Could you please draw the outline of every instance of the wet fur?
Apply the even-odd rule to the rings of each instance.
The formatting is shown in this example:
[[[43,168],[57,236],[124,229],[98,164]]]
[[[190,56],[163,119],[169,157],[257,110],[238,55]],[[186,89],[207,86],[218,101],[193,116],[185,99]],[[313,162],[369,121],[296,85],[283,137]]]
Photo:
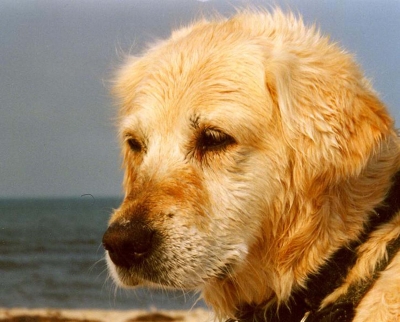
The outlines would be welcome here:
[[[399,140],[395,132],[392,119],[351,56],[324,37],[313,27],[306,27],[300,19],[277,10],[273,13],[242,12],[229,19],[203,20],[173,33],[170,39],[155,44],[141,57],[130,57],[118,73],[113,90],[120,104],[119,125],[123,154],[125,199],[109,222],[130,221],[141,206],[146,219],[163,237],[161,249],[150,273],[119,268],[108,261],[116,281],[125,286],[147,285],[200,290],[205,299],[215,310],[218,317],[234,316],[237,307],[244,303],[286,302],[292,291],[303,285],[308,275],[318,270],[333,252],[357,237],[376,206],[382,202],[389,188],[392,176],[399,170]],[[398,321],[400,314],[400,256],[397,255],[360,303],[354,321]],[[359,260],[348,276],[347,286],[371,275],[377,262],[384,257],[386,244],[400,234],[400,214],[375,233],[374,240],[359,248]],[[235,141],[219,150],[199,152],[198,141],[203,130],[211,128],[229,134]],[[324,300],[324,306],[333,302],[347,289],[345,284]],[[138,141],[140,149],[128,145],[131,137]]]

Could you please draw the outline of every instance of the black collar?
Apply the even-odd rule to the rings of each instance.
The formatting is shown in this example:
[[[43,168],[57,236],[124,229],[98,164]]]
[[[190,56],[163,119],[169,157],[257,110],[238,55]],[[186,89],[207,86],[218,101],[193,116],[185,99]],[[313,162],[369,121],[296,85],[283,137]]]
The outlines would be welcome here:
[[[345,247],[340,248],[321,268],[318,273],[309,276],[304,289],[299,290],[293,293],[288,303],[280,306],[273,305],[267,309],[261,306],[247,305],[243,306],[238,310],[236,319],[230,319],[226,322],[254,322],[258,321],[275,322],[325,322],[332,321],[351,322],[355,314],[355,309],[363,297],[378,277],[380,272],[385,269],[392,259],[400,249],[400,237],[390,243],[387,247],[387,252],[388,256],[378,264],[375,273],[370,280],[366,281],[359,285],[352,285],[346,293],[338,299],[338,301],[319,311],[320,304],[325,297],[331,293],[342,284],[349,271],[354,265],[357,259],[357,248],[362,244],[367,241],[371,233],[379,226],[390,221],[400,209],[400,171],[394,176],[392,186],[385,200],[382,205],[375,209],[376,215],[372,216],[368,224],[358,240]]]

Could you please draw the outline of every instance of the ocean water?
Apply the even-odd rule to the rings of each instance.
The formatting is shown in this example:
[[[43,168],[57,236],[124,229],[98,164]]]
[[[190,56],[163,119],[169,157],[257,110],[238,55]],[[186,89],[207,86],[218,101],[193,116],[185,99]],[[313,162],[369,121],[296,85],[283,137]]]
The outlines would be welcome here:
[[[141,309],[188,309],[192,307],[205,307],[204,303],[197,300],[197,294],[142,289],[124,290],[116,287],[108,277],[101,240],[111,211],[119,205],[120,199],[93,199],[89,196],[77,199],[49,199],[0,200],[0,307],[19,307],[36,308],[40,307],[59,308]]]

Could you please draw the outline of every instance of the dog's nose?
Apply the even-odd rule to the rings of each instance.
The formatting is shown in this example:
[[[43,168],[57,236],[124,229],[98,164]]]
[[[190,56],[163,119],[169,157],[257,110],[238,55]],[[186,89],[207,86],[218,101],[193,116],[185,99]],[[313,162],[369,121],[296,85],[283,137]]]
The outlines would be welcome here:
[[[143,220],[135,220],[125,224],[115,223],[111,224],[103,236],[102,242],[104,247],[108,252],[111,259],[115,265],[128,268],[143,261],[150,253],[154,245],[154,237],[155,231],[148,226]]]

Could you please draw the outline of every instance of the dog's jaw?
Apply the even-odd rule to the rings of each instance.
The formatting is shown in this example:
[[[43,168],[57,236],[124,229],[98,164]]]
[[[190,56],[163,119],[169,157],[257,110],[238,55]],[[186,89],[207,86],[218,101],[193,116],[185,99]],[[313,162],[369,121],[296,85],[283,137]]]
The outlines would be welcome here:
[[[132,261],[130,266],[115,263],[107,250],[106,255],[106,259],[109,270],[115,282],[121,286],[128,287],[144,286],[193,290],[198,290],[211,281],[216,280],[223,280],[235,274],[235,270],[242,265],[246,258],[248,251],[248,247],[243,243],[225,245],[225,247],[221,247],[215,240],[207,237],[193,227],[185,231],[185,228],[181,227],[177,230],[171,225],[171,230],[168,234],[164,232],[164,240],[148,255],[138,261]]]

